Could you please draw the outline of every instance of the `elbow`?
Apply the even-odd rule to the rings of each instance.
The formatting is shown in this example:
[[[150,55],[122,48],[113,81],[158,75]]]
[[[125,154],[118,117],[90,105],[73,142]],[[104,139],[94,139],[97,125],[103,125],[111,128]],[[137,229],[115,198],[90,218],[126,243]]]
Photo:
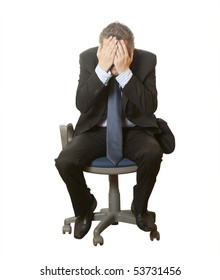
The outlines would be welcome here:
[[[155,100],[150,113],[151,115],[155,113],[157,109],[158,105],[158,104],[157,100]]]
[[[157,99],[150,101],[149,100],[144,103],[145,105],[143,109],[142,113],[148,116],[149,116],[155,113],[157,109],[158,105]]]

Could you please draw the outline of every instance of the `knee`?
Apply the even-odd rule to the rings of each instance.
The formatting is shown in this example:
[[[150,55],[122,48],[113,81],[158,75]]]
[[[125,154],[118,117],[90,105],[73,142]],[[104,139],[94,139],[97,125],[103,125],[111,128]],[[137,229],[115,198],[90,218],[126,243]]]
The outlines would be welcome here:
[[[73,168],[74,164],[74,161],[72,160],[68,157],[67,157],[61,152],[59,156],[55,159],[55,165],[59,172],[62,173],[69,170]]]
[[[155,144],[156,145],[150,145],[152,146],[148,148],[143,151],[142,152],[141,158],[145,161],[148,162],[156,162],[160,163],[162,160],[163,153],[161,147],[159,145]]]

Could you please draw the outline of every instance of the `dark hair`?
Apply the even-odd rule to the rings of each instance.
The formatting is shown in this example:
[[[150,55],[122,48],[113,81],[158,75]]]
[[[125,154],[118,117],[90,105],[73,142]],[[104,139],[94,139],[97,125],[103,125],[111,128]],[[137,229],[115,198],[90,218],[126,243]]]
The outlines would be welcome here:
[[[125,25],[118,22],[113,22],[103,29],[99,37],[99,43],[103,43],[102,42],[104,38],[108,38],[111,36],[115,37],[119,40],[126,40],[128,43],[127,48],[128,46],[128,50],[130,50],[134,48],[134,36],[131,30]]]

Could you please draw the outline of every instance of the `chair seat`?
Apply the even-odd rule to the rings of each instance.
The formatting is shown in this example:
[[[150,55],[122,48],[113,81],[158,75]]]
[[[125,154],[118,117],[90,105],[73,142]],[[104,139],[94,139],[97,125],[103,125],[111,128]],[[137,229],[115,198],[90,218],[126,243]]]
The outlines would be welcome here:
[[[119,162],[117,166],[116,166],[106,157],[101,157],[99,158],[98,158],[92,161],[92,162],[90,166],[94,167],[109,168],[109,167],[112,168],[123,167],[136,166],[135,162],[132,161],[126,158],[124,158]]]
[[[107,175],[116,174],[121,174],[135,172],[137,169],[136,163],[126,158],[124,158],[119,162],[117,166],[116,166],[106,157],[100,157],[92,161],[91,165],[89,166],[84,169],[84,171],[93,173],[104,174],[109,174]]]

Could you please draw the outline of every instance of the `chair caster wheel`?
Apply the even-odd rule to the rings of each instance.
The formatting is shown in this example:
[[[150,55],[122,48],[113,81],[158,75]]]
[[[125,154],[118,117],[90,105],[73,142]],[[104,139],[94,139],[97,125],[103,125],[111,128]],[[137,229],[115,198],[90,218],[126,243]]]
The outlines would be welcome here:
[[[93,242],[94,246],[97,246],[97,244],[103,245],[104,243],[103,237],[99,235],[100,236],[97,236],[93,238]]]
[[[70,224],[65,224],[62,229],[63,234],[67,233],[71,234],[72,232],[72,228]]]
[[[160,239],[160,233],[156,230],[154,230],[150,232],[150,238],[152,242],[155,238],[156,239],[159,241]]]

